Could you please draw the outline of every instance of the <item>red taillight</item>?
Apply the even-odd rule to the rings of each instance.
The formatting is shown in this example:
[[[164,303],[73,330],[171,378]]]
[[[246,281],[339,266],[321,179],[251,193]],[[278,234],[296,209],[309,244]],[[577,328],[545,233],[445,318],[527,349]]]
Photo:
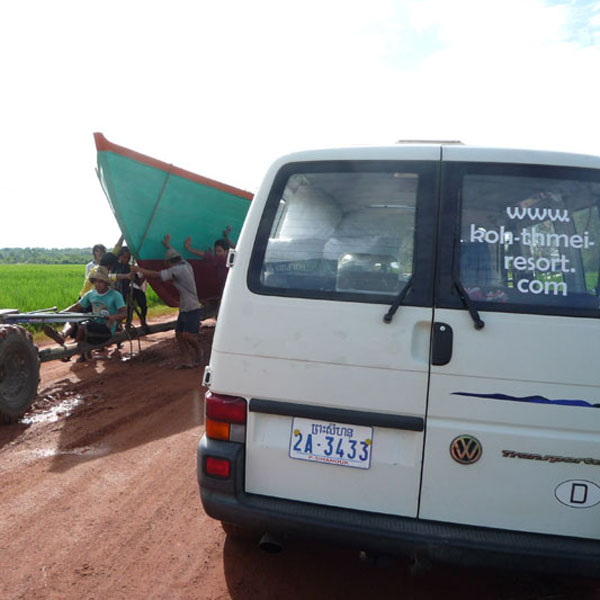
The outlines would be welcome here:
[[[247,407],[246,400],[242,398],[218,394],[208,391],[205,396],[206,404],[206,414],[207,418],[230,423],[239,424],[246,424],[246,409]]]
[[[205,430],[207,437],[218,440],[229,441],[240,443],[244,442],[245,434],[246,412],[247,403],[244,398],[215,394],[209,391],[205,395],[206,405],[206,423]]]
[[[228,478],[230,474],[230,464],[228,460],[214,457],[208,456],[205,463],[205,470],[206,474],[213,476],[224,478]]]

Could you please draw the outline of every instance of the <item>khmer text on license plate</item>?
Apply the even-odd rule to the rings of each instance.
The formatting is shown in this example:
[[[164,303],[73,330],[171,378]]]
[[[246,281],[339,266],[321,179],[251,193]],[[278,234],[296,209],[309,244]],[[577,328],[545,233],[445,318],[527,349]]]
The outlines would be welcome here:
[[[336,465],[368,469],[370,465],[373,442],[373,432],[372,427],[352,425],[313,420],[302,418],[293,418],[290,440],[289,453],[290,458],[325,463]]]

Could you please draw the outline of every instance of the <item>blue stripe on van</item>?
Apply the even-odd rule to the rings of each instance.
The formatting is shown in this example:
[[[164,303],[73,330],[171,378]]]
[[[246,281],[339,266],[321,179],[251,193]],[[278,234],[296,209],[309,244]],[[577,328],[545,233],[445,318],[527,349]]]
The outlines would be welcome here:
[[[479,394],[464,392],[454,392],[453,395],[459,395],[463,396],[485,398],[519,402],[558,405],[589,407],[600,407],[600,403],[593,404],[586,401],[574,399],[561,399],[551,400],[541,396],[537,396],[516,397],[498,393],[490,394]]]

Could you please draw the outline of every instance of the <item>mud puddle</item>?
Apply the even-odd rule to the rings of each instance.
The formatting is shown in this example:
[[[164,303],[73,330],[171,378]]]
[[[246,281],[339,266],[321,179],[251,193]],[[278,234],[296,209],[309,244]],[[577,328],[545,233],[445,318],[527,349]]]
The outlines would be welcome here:
[[[76,408],[83,403],[83,397],[79,394],[62,399],[56,404],[52,403],[55,401],[51,396],[46,396],[47,405],[39,407],[32,414],[28,414],[23,417],[20,422],[26,425],[30,425],[42,423],[50,423],[55,422],[62,418],[68,418]]]

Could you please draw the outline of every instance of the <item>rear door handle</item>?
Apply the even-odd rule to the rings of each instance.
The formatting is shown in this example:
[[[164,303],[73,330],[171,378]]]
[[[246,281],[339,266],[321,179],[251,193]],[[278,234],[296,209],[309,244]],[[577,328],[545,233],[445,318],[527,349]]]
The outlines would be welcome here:
[[[450,362],[452,356],[453,340],[453,330],[448,324],[440,322],[434,322],[432,353],[432,365],[440,366],[445,365]]]

